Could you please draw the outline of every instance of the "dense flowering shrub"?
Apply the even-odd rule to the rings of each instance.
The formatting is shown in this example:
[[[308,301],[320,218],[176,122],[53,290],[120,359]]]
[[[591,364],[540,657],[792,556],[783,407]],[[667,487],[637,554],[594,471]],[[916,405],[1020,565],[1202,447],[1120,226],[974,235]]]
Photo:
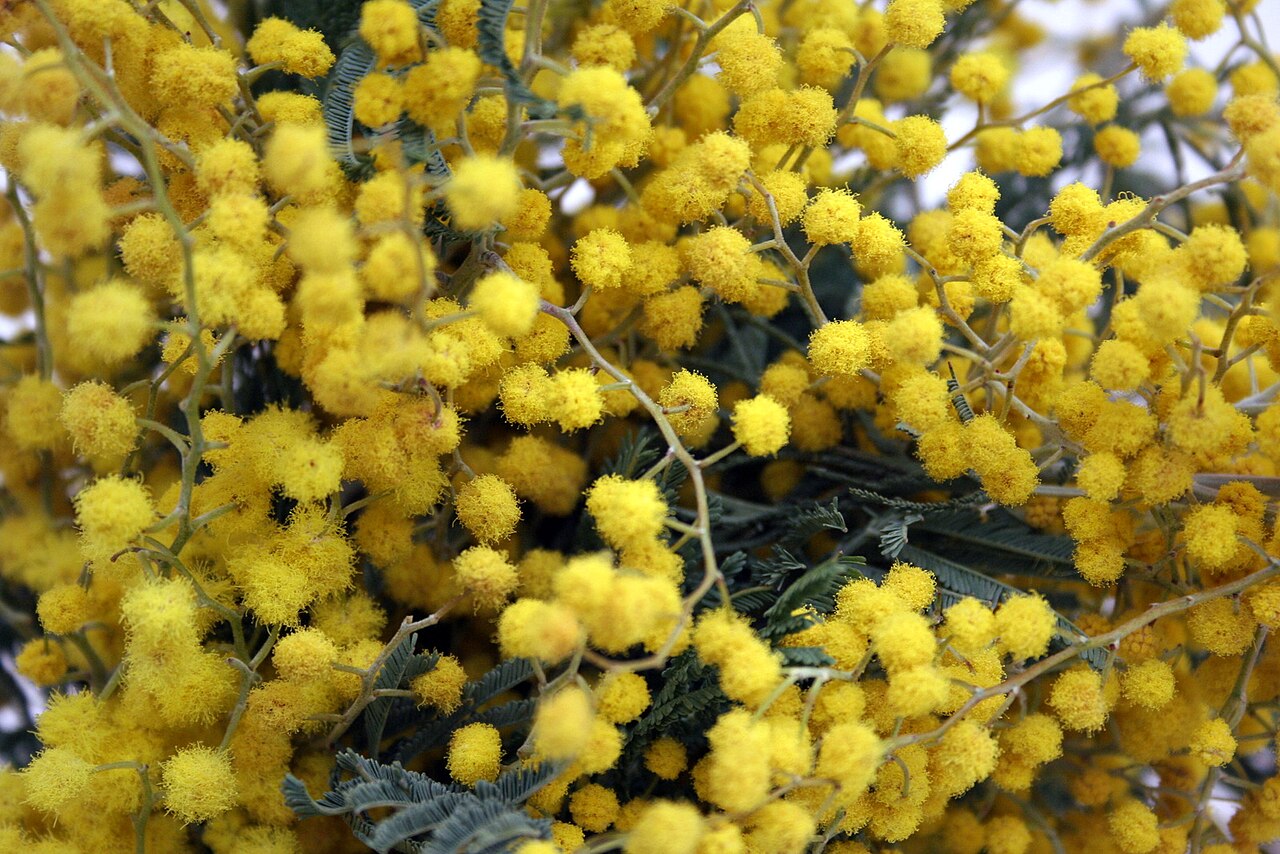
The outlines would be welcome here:
[[[476,0],[274,1],[260,18],[199,0],[11,0],[0,4],[0,311],[9,318],[0,352],[0,632],[17,675],[47,690],[41,714],[5,737],[0,784],[0,850],[44,852],[585,851],[679,854],[905,851],[1251,851],[1280,836],[1280,780],[1275,765],[1280,625],[1280,315],[1280,68],[1262,39],[1266,0],[1184,0],[1146,5],[1113,41],[1053,48],[1081,71],[1067,91],[1025,93],[1019,85],[1046,32],[1006,0],[615,0],[586,4]],[[1203,66],[1188,45],[1225,31],[1229,49]],[[922,190],[938,169],[955,173],[943,200]]]

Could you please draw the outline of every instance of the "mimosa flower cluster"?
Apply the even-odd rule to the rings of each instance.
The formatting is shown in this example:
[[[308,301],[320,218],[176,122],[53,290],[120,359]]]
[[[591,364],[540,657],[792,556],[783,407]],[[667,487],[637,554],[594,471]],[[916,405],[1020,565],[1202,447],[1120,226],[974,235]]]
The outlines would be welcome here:
[[[1111,41],[1071,44],[1013,0],[615,0],[571,6],[546,0],[398,0],[271,4],[272,18],[206,0],[8,0],[0,20],[0,605],[6,667],[43,692],[43,711],[5,742],[0,769],[0,850],[42,852],[613,851],[631,854],[1244,852],[1280,838],[1277,754],[1280,608],[1280,59],[1264,42],[1269,0],[1179,0],[1141,5]],[[1059,93],[1020,85],[1048,44],[1080,73]],[[1196,44],[1225,33],[1226,52],[1207,61]]]

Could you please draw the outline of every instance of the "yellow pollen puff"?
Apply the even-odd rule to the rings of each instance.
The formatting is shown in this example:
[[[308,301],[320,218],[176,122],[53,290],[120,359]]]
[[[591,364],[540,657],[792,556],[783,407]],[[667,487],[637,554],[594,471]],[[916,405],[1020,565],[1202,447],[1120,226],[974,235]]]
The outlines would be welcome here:
[[[947,236],[948,249],[957,257],[974,264],[998,253],[1004,241],[1003,225],[995,216],[973,208],[967,208],[958,210],[954,215]]]
[[[1170,14],[1177,29],[1190,39],[1198,41],[1212,35],[1220,29],[1227,10],[1223,0],[1174,0],[1170,7]]]
[[[520,191],[518,207],[514,214],[503,220],[502,224],[510,239],[522,241],[535,241],[543,235],[550,221],[552,214],[551,202],[545,193],[534,188],[527,188]]]
[[[888,321],[900,312],[916,307],[920,298],[914,282],[904,276],[888,274],[864,285],[861,294],[861,315],[866,320]]]
[[[165,808],[185,824],[208,821],[232,809],[238,801],[238,788],[230,757],[225,751],[211,749],[201,745],[180,750],[163,763],[160,773]]]
[[[763,272],[759,257],[750,251],[750,241],[738,230],[731,227],[717,226],[683,241],[679,245],[680,258],[692,278],[698,283],[711,289],[726,302],[740,302],[749,298],[758,288],[756,280]]]
[[[570,656],[584,640],[584,631],[575,613],[563,604],[522,597],[505,609],[498,621],[498,643],[504,658],[533,658],[552,666]]]
[[[411,299],[422,292],[424,284],[429,294],[434,288],[434,271],[437,265],[436,257],[427,246],[400,230],[379,238],[373,245],[360,269],[360,275],[371,298],[384,301],[401,303]]]
[[[1138,664],[1129,666],[1121,676],[1121,691],[1124,698],[1134,704],[1150,710],[1158,710],[1167,706],[1174,696],[1176,685],[1176,681],[1173,671],[1168,663],[1158,658],[1152,658]]]
[[[77,452],[96,459],[120,461],[134,446],[138,433],[133,406],[108,386],[92,381],[79,384],[68,391],[64,399],[59,419],[71,437]]]
[[[279,192],[304,197],[320,192],[329,186],[335,166],[330,156],[323,126],[307,126],[286,123],[278,125],[265,147],[262,163],[264,175],[269,183]]]
[[[1133,131],[1118,125],[1110,125],[1098,131],[1094,140],[1095,151],[1102,160],[1109,165],[1118,168],[1126,168],[1136,163],[1141,152],[1141,147],[1139,135]]]
[[[1166,84],[1165,93],[1171,109],[1174,114],[1181,117],[1200,116],[1212,109],[1218,95],[1218,83],[1211,71],[1201,68],[1189,68],[1179,72]]]
[[[71,749],[63,747],[48,747],[37,754],[21,772],[27,802],[41,811],[55,813],[82,795],[90,784],[94,771],[93,766],[77,755]]]
[[[401,80],[406,112],[410,119],[424,126],[441,132],[453,129],[458,113],[464,109],[473,96],[483,65],[474,51],[455,47],[445,47],[429,51],[425,62],[413,66]]]
[[[298,212],[291,222],[288,249],[291,258],[307,272],[336,273],[349,268],[356,254],[355,236],[350,218],[329,207],[306,208]]]
[[[729,611],[720,610],[706,614],[700,619],[693,633],[693,645],[702,661],[719,666],[721,687],[729,697],[751,705],[757,705],[766,699],[782,678],[780,656],[766,645],[746,624]]]
[[[936,0],[891,0],[884,14],[885,33],[889,41],[916,48],[926,48],[935,41],[942,32],[945,25],[942,4]]]
[[[740,443],[749,456],[770,456],[777,453],[787,443],[791,427],[790,417],[785,407],[768,395],[760,395],[735,403],[732,413],[732,429],[735,440]]]
[[[995,205],[1001,196],[998,185],[992,179],[978,171],[972,171],[964,174],[947,192],[948,206],[953,213],[965,209],[973,209],[990,214],[994,213]]]
[[[1077,483],[1089,498],[1101,501],[1111,501],[1117,497],[1125,483],[1127,472],[1123,461],[1114,454],[1106,452],[1098,452],[1087,455],[1083,458],[1077,471]]]
[[[1063,155],[1062,140],[1060,133],[1056,129],[1048,127],[1034,127],[1017,134],[1013,156],[1015,169],[1022,175],[1030,177],[1045,177],[1058,167]]]
[[[757,31],[752,21],[740,17],[724,29],[712,42],[712,46],[716,51],[720,68],[718,79],[733,93],[745,98],[776,86],[783,61],[778,45],[773,38]]]
[[[571,255],[571,266],[578,279],[585,285],[600,289],[618,288],[632,263],[631,247],[623,236],[613,229],[602,228],[592,230],[575,242]]]
[[[933,80],[933,58],[927,50],[902,46],[898,46],[885,56],[877,69],[873,85],[876,95],[886,103],[905,102],[921,97],[927,91]],[[881,126],[885,125],[884,117],[868,115],[863,117],[873,121]],[[868,153],[870,159],[875,148],[869,148]],[[869,128],[865,129],[871,132],[879,133]]]
[[[914,180],[933,170],[945,159],[947,152],[947,141],[943,129],[935,120],[923,115],[913,115],[892,122],[891,129],[895,134],[894,144],[896,153],[895,165],[903,175]]]
[[[76,631],[91,618],[94,606],[86,590],[78,584],[60,584],[42,593],[37,604],[37,614],[42,627],[49,633],[64,635]]]
[[[660,800],[645,806],[627,835],[623,848],[624,854],[695,854],[707,828],[699,810],[692,804]]]
[[[676,780],[688,766],[687,749],[681,742],[673,738],[665,736],[657,739],[649,745],[644,754],[645,768],[662,780]]]
[[[871,338],[864,326],[855,320],[829,322],[811,333],[809,341],[808,358],[817,370],[826,375],[838,377],[853,377],[870,364],[871,350]]]
[[[1086,666],[1078,666],[1062,673],[1055,680],[1050,690],[1048,704],[1064,728],[1073,731],[1093,732],[1101,728],[1106,721],[1108,710],[1101,677]]]
[[[275,91],[258,95],[256,102],[259,110],[266,122],[273,122],[278,125],[289,124],[304,126],[323,126],[323,119],[320,102],[314,97],[293,92]]]
[[[21,75],[21,84],[6,100],[12,99],[5,109],[23,113],[30,119],[62,125],[70,124],[74,117],[81,90],[74,74],[68,66],[62,52],[58,48],[44,47],[31,53],[20,67],[15,61],[10,67],[15,75]]]
[[[674,374],[657,396],[657,402],[666,410],[684,409],[679,412],[668,412],[667,416],[672,426],[684,438],[702,435],[709,426],[718,422],[718,397],[716,387],[705,377],[698,373],[682,369]]]
[[[1228,567],[1240,547],[1237,537],[1241,520],[1229,506],[1214,504],[1197,506],[1188,511],[1183,521],[1183,534],[1186,544],[1188,556],[1209,572],[1218,572]]]
[[[884,588],[895,594],[914,611],[921,611],[933,603],[936,590],[936,579],[932,573],[919,567],[897,560],[891,567],[883,582]]]
[[[624,724],[636,720],[649,706],[651,699],[647,683],[643,677],[635,673],[617,673],[606,676],[597,687],[595,693],[597,714],[603,719],[613,724]]]
[[[391,75],[376,72],[367,75],[361,79],[354,92],[354,115],[359,122],[370,128],[377,128],[395,121],[399,118],[405,107],[405,96],[399,80]]]
[[[945,629],[950,643],[963,653],[972,654],[981,651],[994,641],[997,631],[995,616],[986,604],[973,597],[966,597],[945,610]]]
[[[410,687],[418,702],[419,707],[432,707],[447,715],[458,709],[461,703],[463,689],[467,681],[466,673],[457,658],[451,655],[440,655],[432,669],[410,681]]]
[[[532,737],[539,757],[552,760],[569,760],[577,758],[589,744],[594,718],[590,697],[580,688],[571,686],[561,689],[554,694],[541,700],[534,721]]]
[[[903,233],[893,223],[878,212],[872,212],[859,220],[854,236],[850,244],[856,267],[860,274],[871,277],[903,271],[906,245]]]
[[[855,239],[862,208],[854,195],[846,190],[822,189],[805,207],[802,218],[806,237],[813,245],[827,245],[847,243]]]
[[[593,833],[603,833],[612,825],[619,812],[619,804],[617,796],[613,791],[593,782],[580,788],[570,797],[569,809],[575,823],[584,830]]]
[[[571,48],[571,54],[581,66],[600,65],[609,66],[619,71],[626,71],[634,63],[636,54],[635,43],[627,32],[619,27],[607,22],[586,27],[579,32]]]
[[[67,333],[74,344],[106,367],[115,367],[131,359],[155,337],[154,309],[140,287],[122,279],[110,279],[90,289],[76,293],[67,308],[66,323]]]
[[[402,65],[419,59],[419,24],[414,7],[404,0],[370,0],[362,5],[358,32],[360,36],[375,51],[382,65]]]
[[[654,539],[663,533],[668,508],[655,482],[651,480],[628,480],[616,475],[607,475],[594,483],[586,494],[586,508],[595,520],[597,529],[606,543],[617,549],[629,548]]]
[[[927,620],[919,614],[905,612],[888,616],[877,625],[871,635],[873,647],[887,671],[893,676],[903,671],[932,662],[936,651],[937,643]]]
[[[518,586],[518,577],[515,568],[502,553],[486,546],[474,546],[462,552],[453,562],[454,571],[459,585],[463,591],[470,593],[476,608],[496,609],[501,607]]]
[[[476,782],[483,780],[491,782],[497,779],[501,766],[502,748],[500,735],[497,729],[486,723],[473,723],[455,730],[450,739],[446,756],[447,769],[453,779],[467,786],[474,786]]]
[[[1111,836],[1119,850],[1128,854],[1136,854],[1158,850],[1161,840],[1159,825],[1159,817],[1148,806],[1135,799],[1129,798],[1108,810],[1107,823]]]
[[[483,474],[466,483],[458,492],[455,507],[459,522],[481,542],[492,543],[505,539],[513,533],[522,514],[513,487],[494,474]]]
[[[99,479],[80,491],[74,498],[78,523],[87,542],[95,547],[100,545],[108,549],[108,554],[125,546],[155,519],[155,509],[147,490],[138,481],[113,475]]]
[[[942,323],[934,309],[925,305],[900,312],[892,318],[882,332],[882,337],[889,356],[895,362],[927,366],[937,360],[941,348],[943,332]]]
[[[550,380],[546,405],[549,418],[557,423],[564,432],[571,432],[589,427],[601,420],[604,414],[604,399],[594,373],[588,368],[567,368],[556,373]]]
[[[825,733],[818,753],[815,771],[817,776],[836,780],[841,785],[840,796],[843,802],[851,804],[866,791],[875,778],[875,771],[884,752],[884,745],[874,731],[862,723],[848,721],[835,724]]]
[[[1101,386],[1108,389],[1133,390],[1148,379],[1150,375],[1150,362],[1146,355],[1133,343],[1118,339],[1111,339],[1101,343],[1093,355],[1090,365],[1090,375]]]
[[[291,633],[280,639],[272,649],[272,662],[278,675],[283,679],[301,682],[320,680],[331,671],[330,665],[339,658],[337,645],[326,635],[316,628],[306,628]]]
[[[458,163],[450,180],[445,186],[444,193],[455,227],[465,231],[483,231],[514,215],[519,207],[521,186],[515,166],[510,159],[481,154],[477,154]]]
[[[1219,225],[1205,225],[1194,228],[1188,238],[1175,252],[1194,283],[1202,291],[1209,291],[1234,283],[1241,275],[1247,266],[1248,258],[1244,245],[1238,232],[1229,226]]]
[[[196,176],[198,185],[202,191],[211,196],[222,194],[251,194],[257,191],[259,176],[257,156],[250,145],[241,140],[228,138],[219,141],[201,150],[197,158]]]
[[[1182,68],[1188,49],[1185,36],[1164,22],[1155,27],[1139,27],[1131,31],[1123,43],[1123,51],[1138,67],[1143,77],[1152,82],[1159,82],[1172,75]]]
[[[854,60],[853,43],[848,34],[837,28],[829,26],[816,26],[805,33],[796,52],[796,63],[803,83],[818,86],[830,90],[836,90],[852,67]]]
[[[1212,767],[1222,767],[1234,758],[1237,747],[1237,741],[1228,722],[1221,718],[1215,718],[1198,725],[1190,735],[1189,747],[1193,755],[1205,764]]]
[[[1100,124],[1113,119],[1116,114],[1119,97],[1113,85],[1103,83],[1104,78],[1097,74],[1091,72],[1080,76],[1072,86],[1068,106],[1071,110],[1093,124]]]
[[[51,639],[45,638],[36,638],[25,643],[14,659],[14,664],[19,674],[39,686],[53,686],[62,683],[68,672],[68,662],[62,647]]]
[[[1000,649],[1016,660],[1041,657],[1047,652],[1049,643],[1057,627],[1057,617],[1044,598],[1036,594],[1028,595],[1016,595],[1004,601],[994,613]]]
[[[150,81],[156,95],[169,105],[184,107],[190,106],[215,107],[230,100],[238,91],[237,75],[234,57],[227,51],[211,47],[201,47],[180,43],[175,47],[165,50],[156,55]]]
[[[62,391],[51,381],[42,379],[34,374],[26,374],[8,391],[5,424],[7,435],[21,448],[27,450],[51,450],[60,438],[59,421],[64,399]]]
[[[958,58],[950,71],[950,82],[955,90],[971,100],[982,103],[990,102],[999,94],[1009,79],[1009,70],[1001,59],[993,53],[967,53]]]
[[[500,271],[485,275],[475,283],[468,298],[468,305],[496,335],[514,338],[529,334],[538,315],[539,295],[535,285],[509,273]]]
[[[284,72],[308,78],[320,77],[327,73],[336,59],[321,35],[317,30],[302,30],[283,18],[270,17],[260,21],[246,45],[246,50],[256,64],[278,63]]]

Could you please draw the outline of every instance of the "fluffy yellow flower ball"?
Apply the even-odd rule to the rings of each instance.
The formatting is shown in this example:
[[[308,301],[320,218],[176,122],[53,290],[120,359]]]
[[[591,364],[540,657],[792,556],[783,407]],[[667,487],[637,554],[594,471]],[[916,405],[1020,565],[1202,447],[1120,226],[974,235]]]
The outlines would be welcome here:
[[[467,483],[459,490],[455,503],[455,508],[459,522],[479,540],[485,543],[493,543],[504,539],[512,534],[521,516],[521,511],[516,495],[510,484],[493,474],[482,474]]]
[[[769,456],[778,452],[786,443],[789,437],[791,424],[789,415],[785,407],[766,394],[736,403],[732,413],[732,427],[735,440],[739,442],[749,456]]]
[[[232,769],[229,754],[199,745],[180,750],[163,763],[161,770],[161,784],[166,809],[186,824],[202,822],[216,817],[232,809],[238,801],[238,789],[236,777]]]
[[[483,723],[473,723],[455,730],[450,739],[447,751],[446,762],[450,776],[455,780],[468,786],[474,786],[478,780],[493,781],[497,779],[501,766],[502,749],[500,732],[491,725]]]
[[[655,482],[651,480],[629,480],[616,475],[606,475],[595,482],[587,492],[586,505],[603,540],[614,548],[623,549],[641,545],[656,538],[662,533],[669,510]]]
[[[140,287],[123,280],[111,279],[89,290],[78,293],[73,297],[67,309],[66,328],[72,345],[83,350],[92,358],[109,367],[115,367],[133,358],[156,334],[153,308]]]
[[[455,166],[452,177],[445,186],[444,195],[452,217],[452,224],[462,231],[484,231],[516,213],[519,207],[521,186],[516,167],[510,159],[483,154],[477,154],[463,160]]]
[[[458,585],[466,592],[471,594],[475,607],[496,609],[502,606],[517,587],[519,579],[515,568],[502,553],[487,546],[474,546],[464,551],[454,559],[453,566]]]

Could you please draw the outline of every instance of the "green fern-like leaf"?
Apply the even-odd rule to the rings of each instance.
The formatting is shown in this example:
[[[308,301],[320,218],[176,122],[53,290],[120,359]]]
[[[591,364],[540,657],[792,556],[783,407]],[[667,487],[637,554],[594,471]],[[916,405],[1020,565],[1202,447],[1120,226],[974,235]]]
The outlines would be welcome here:
[[[443,745],[455,729],[472,722],[485,722],[500,728],[522,724],[531,719],[533,711],[533,701],[516,700],[488,709],[482,708],[499,695],[532,677],[533,666],[525,659],[513,659],[501,663],[478,680],[464,686],[461,707],[449,715],[415,709],[409,700],[401,701],[404,714],[395,718],[395,731],[409,730],[409,734],[391,748],[388,755],[399,761],[408,762],[425,751]]]
[[[468,683],[463,692],[465,702],[477,706],[489,701],[498,695],[529,679],[535,674],[530,661],[523,659],[511,659],[496,666],[475,682]]]
[[[376,57],[372,49],[361,39],[356,36],[340,54],[331,70],[326,85],[322,110],[327,130],[328,144],[331,152],[345,168],[354,168],[361,164],[353,145],[355,123],[354,112],[354,91],[360,80],[373,71],[376,66]]]
[[[966,424],[973,420],[975,415],[967,399],[961,391],[961,387],[953,368],[948,362],[948,368],[950,375],[946,382],[951,401],[962,423]]]
[[[989,498],[981,490],[965,494],[957,498],[939,502],[920,502],[908,500],[897,496],[889,496],[873,490],[850,486],[849,492],[867,504],[874,504],[901,511],[917,513],[924,517],[934,514],[949,513],[959,508],[970,507],[988,502]]]
[[[603,466],[603,474],[614,474],[627,479],[637,478],[658,460],[662,454],[662,450],[658,447],[658,437],[651,429],[629,430],[621,441],[618,452]]]
[[[553,116],[557,109],[555,104],[539,97],[528,88],[520,77],[518,70],[507,54],[505,44],[506,25],[514,0],[481,0],[477,21],[478,41],[477,52],[482,60],[500,71],[504,79],[504,93],[509,103],[523,103],[530,114],[539,117]]]
[[[761,637],[775,642],[788,635],[805,630],[813,624],[818,613],[830,612],[834,607],[834,595],[852,576],[861,576],[856,567],[865,563],[861,557],[838,556],[808,569],[782,550],[783,556],[797,564],[802,573],[783,589],[763,614],[764,623],[757,630]]]
[[[834,664],[836,660],[819,647],[780,647],[779,651],[783,657],[784,665],[789,666],[816,667],[826,667]]]
[[[643,744],[679,726],[696,730],[700,721],[708,721],[729,704],[719,687],[714,668],[702,663],[691,649],[671,660],[663,674],[663,684],[646,713],[632,728],[628,736],[628,744],[638,743]]]
[[[1004,510],[992,510],[982,517],[974,510],[957,509],[952,511],[933,514],[919,521],[912,530],[945,539],[945,548],[939,547],[933,550],[944,552],[959,562],[969,565],[987,565],[1017,574],[1052,574],[1060,576],[1074,576],[1072,557],[1076,543],[1069,537],[1045,534],[1037,531]]]
[[[316,800],[297,777],[288,774],[283,785],[286,803],[301,817],[340,816],[347,820],[357,838],[379,852],[398,850],[429,852],[505,852],[520,840],[550,838],[550,820],[532,818],[520,808],[527,799],[563,769],[554,763],[545,763],[535,769],[523,768],[502,774],[495,783],[480,781],[470,790],[451,784],[441,784],[422,774],[404,769],[399,763],[385,764],[348,750],[337,755],[338,772],[353,776],[333,782],[331,790]],[[372,821],[367,814],[380,808],[393,810],[389,817]]]
[[[788,527],[781,539],[781,544],[785,547],[800,547],[815,535],[823,531],[837,531],[843,533],[848,532],[845,519],[839,508],[839,500],[833,497],[828,505],[816,501],[810,505],[795,509],[788,514]]]
[[[375,680],[375,689],[394,689],[399,687],[405,679],[414,659],[413,651],[417,635],[405,637],[388,658]],[[362,713],[366,737],[366,745],[370,753],[376,755],[392,703],[391,698],[379,698],[373,700]],[[419,666],[427,668],[422,673],[434,666],[437,655],[434,660],[427,656]]]

